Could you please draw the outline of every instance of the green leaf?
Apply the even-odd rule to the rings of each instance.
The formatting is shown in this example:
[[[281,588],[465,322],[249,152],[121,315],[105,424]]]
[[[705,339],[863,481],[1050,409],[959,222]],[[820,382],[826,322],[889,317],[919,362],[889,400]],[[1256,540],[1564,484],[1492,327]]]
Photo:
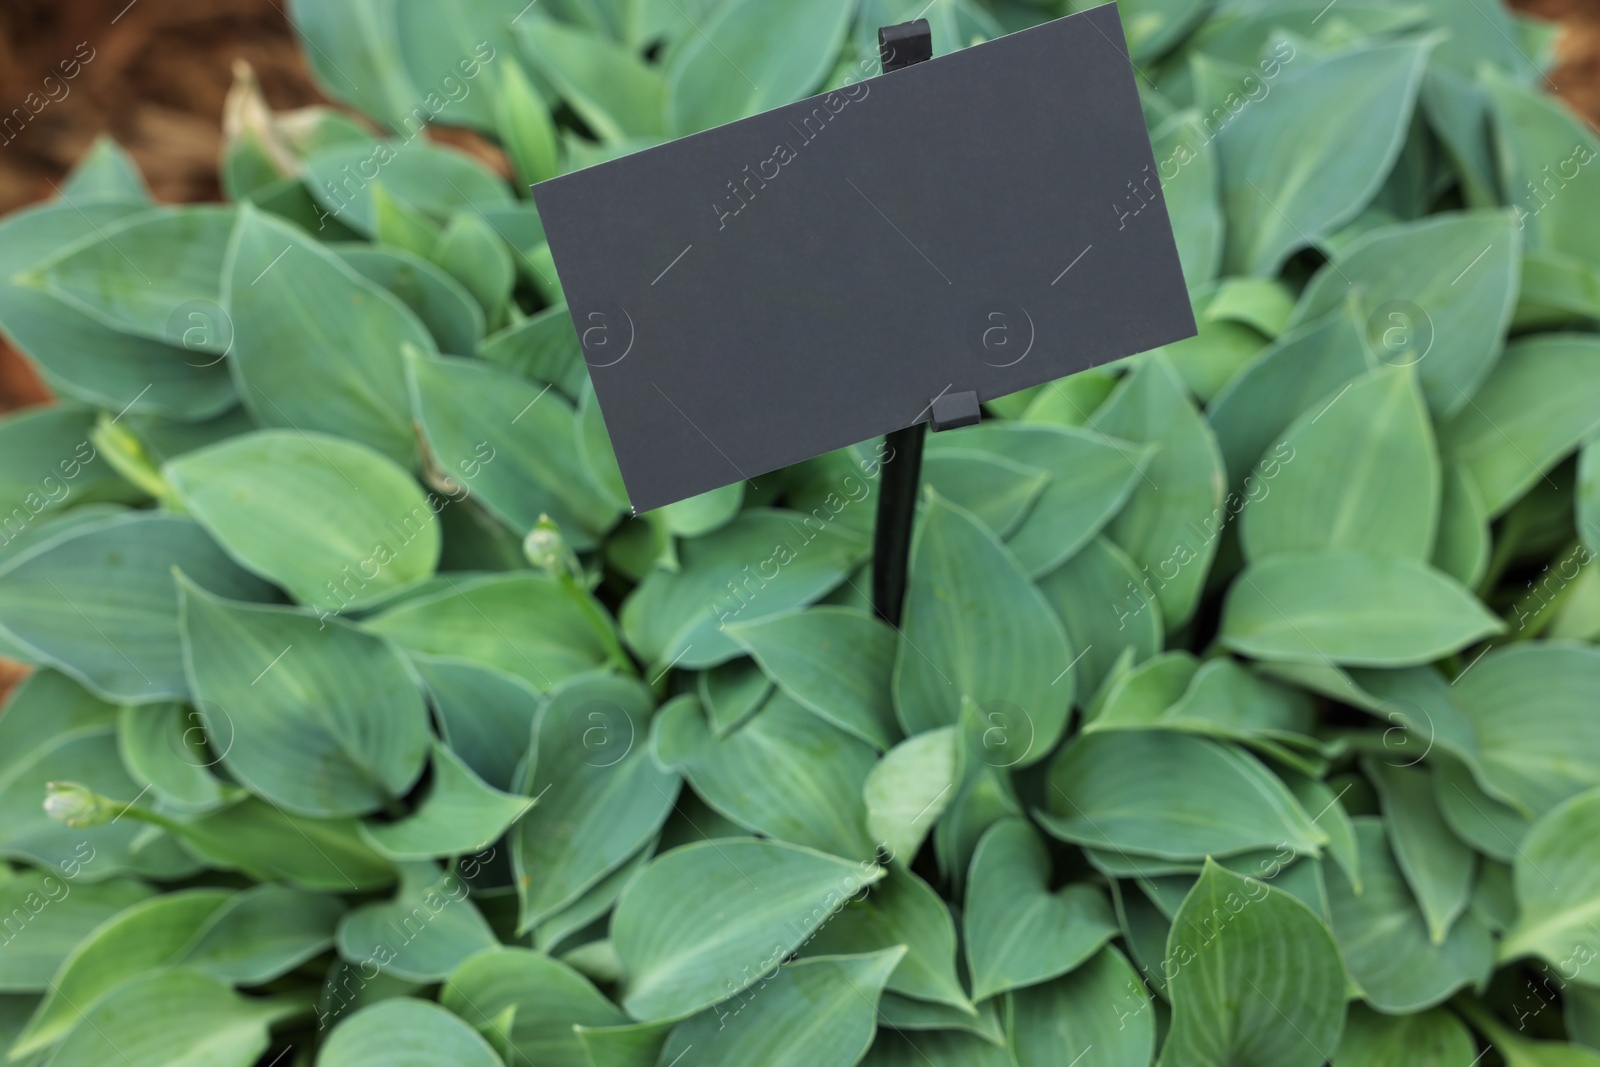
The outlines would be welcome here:
[[[1158,164],[1162,193],[1169,213],[1187,286],[1192,290],[1214,279],[1221,264],[1225,222],[1219,203],[1220,170],[1212,138],[1200,121],[1198,111],[1175,115],[1151,133],[1152,149]]]
[[[675,805],[680,783],[678,774],[658,767],[650,758],[647,735],[654,699],[640,682],[611,675],[590,675],[554,688],[536,720],[534,742],[519,788],[538,801],[513,830],[512,852],[521,904],[521,928],[525,929],[559,911],[624,863],[658,832]]]
[[[124,218],[34,266],[27,277],[35,284],[114,329],[199,352],[226,354],[233,338],[224,330],[206,338],[187,331],[185,318],[174,322],[175,312],[192,303],[216,304],[223,262],[235,216],[234,208],[205,205],[181,208],[161,208]]]
[[[184,821],[162,822],[190,850],[212,867],[239,871],[259,880],[282,881],[308,889],[353,892],[380,888],[393,881],[396,873],[390,861],[370,848],[359,836],[355,820],[324,820],[295,815],[269,803],[251,798]]]
[[[170,345],[119,332],[46,292],[14,283],[13,278],[68,244],[92,238],[99,228],[143,210],[141,205],[110,201],[80,205],[48,203],[11,215],[0,228],[0,323],[13,346],[33,360],[56,393],[117,411],[149,412],[189,419],[205,419],[221,412],[236,403],[235,388],[226,368],[214,357],[198,358]]]
[[[1600,683],[1600,651],[1589,645],[1518,644],[1491,652],[1450,686],[1451,703],[1467,716],[1477,743],[1475,764],[1484,787],[1529,815],[1542,815],[1558,803],[1600,784],[1600,724],[1595,721],[1592,697]]]
[[[1173,859],[1199,859],[1285,845],[1296,851],[1316,855],[1327,841],[1282,782],[1253,757],[1231,745],[1176,732],[1116,730],[1083,735],[1065,747],[1050,768],[1049,812],[1037,813],[1044,827],[1056,837],[1084,845]]]
[[[326,1039],[317,1058],[317,1067],[443,1067],[502,1067],[502,1062],[487,1041],[458,1016],[434,1004],[404,996],[368,1005],[338,1024]]]
[[[1322,774],[1322,766],[1300,750],[1317,747],[1311,735],[1314,707],[1303,694],[1254,675],[1227,656],[1211,659],[1190,673],[1162,656],[1124,678],[1109,692],[1099,713],[1085,728],[1086,732],[1131,727],[1159,726],[1242,743],[1283,764],[1311,775]]]
[[[1005,1049],[972,1034],[948,1029],[919,1031],[914,1034],[880,1025],[875,1041],[865,1057],[860,1061],[861,1067],[1015,1067],[1015,1061]],[[885,993],[885,1003],[891,995]]]
[[[603,666],[611,659],[610,636],[596,630],[598,608],[588,596],[552,578],[530,572],[459,579],[445,575],[446,588],[403,603],[365,622],[366,629],[391,639],[406,651],[468,660],[507,672],[543,691],[574,675]]]
[[[328,6],[312,0],[290,0],[289,6],[296,32],[308,43],[306,58],[323,91],[365,113],[397,127],[413,106],[422,103],[423,95],[412,83],[401,59],[395,0],[360,0],[346,5]]]
[[[1394,366],[1416,365],[1420,385],[1433,412],[1447,416],[1465,405],[1498,359],[1517,293],[1521,260],[1521,232],[1503,210],[1442,214],[1367,234],[1315,275],[1296,308],[1295,322],[1311,321],[1337,309],[1354,293],[1356,314],[1366,323],[1368,342],[1384,363]]]
[[[1227,225],[1225,273],[1271,276],[1294,250],[1327,235],[1355,216],[1377,191],[1403,145],[1432,41],[1356,47],[1323,60],[1300,62],[1284,73],[1272,92],[1249,104],[1219,132],[1216,141],[1222,174],[1222,199]]]
[[[1590,207],[1600,195],[1600,179],[1590,165],[1600,153],[1600,145],[1589,126],[1560,103],[1529,85],[1519,84],[1501,73],[1490,71],[1481,80],[1490,100],[1501,183],[1531,250],[1570,254],[1592,265],[1600,265],[1596,249],[1600,231]]]
[[[463,210],[489,210],[511,206],[515,200],[503,180],[468,154],[421,139],[398,141],[374,141],[335,145],[313,154],[305,162],[304,180],[310,192],[327,213],[351,228],[369,236],[378,236],[378,194],[379,190],[402,208],[419,212],[423,223],[450,217]],[[426,249],[411,247],[410,251],[431,259]]]
[[[518,677],[485,665],[416,655],[412,660],[429,692],[442,735],[454,754],[487,784],[505,792],[514,789],[520,764],[531,742],[533,720],[542,702],[536,689]]]
[[[589,477],[579,452],[575,411],[567,398],[479,360],[427,358],[413,351],[407,362],[415,408],[434,459],[452,496],[471,494],[521,537],[530,531],[547,514],[576,550],[589,550],[617,519],[619,510]]]
[[[563,303],[529,316],[483,340],[478,347],[477,355],[484,360],[536,382],[554,384],[569,397],[577,395],[583,381],[587,381],[587,368],[571,314]]]
[[[964,448],[983,449],[1048,472],[1051,479],[1019,527],[1004,536],[1008,547],[1029,576],[1039,577],[1069,558],[1105,528],[1139,485],[1154,448],[1141,448],[1085,430],[1045,425],[1023,425],[1002,422],[977,426],[953,439]],[[936,437],[927,447],[930,458],[940,453],[941,446]]]
[[[1333,930],[1350,976],[1366,1002],[1389,1015],[1416,1012],[1444,1002],[1456,989],[1485,980],[1493,965],[1493,947],[1489,932],[1476,915],[1469,912],[1455,923],[1446,939],[1437,945],[1431,940],[1426,921],[1408,888],[1385,839],[1381,823],[1375,817],[1355,818],[1363,886],[1358,895],[1340,871],[1328,872],[1328,896]]]
[[[525,20],[518,28],[521,44],[533,68],[555,86],[558,93],[603,141],[618,143],[633,138],[658,138],[664,133],[663,118],[666,89],[660,72],[628,51],[599,35],[543,18]]]
[[[430,91],[416,101],[402,125],[407,132],[431,112],[440,112],[439,121],[476,128],[488,132],[494,130],[492,99],[501,90],[495,75],[479,80],[486,68],[500,74],[515,66],[514,49],[513,21],[523,7],[514,0],[469,0],[446,9],[417,0],[400,0],[396,9],[398,37],[401,57],[413,83]]]
[[[652,728],[652,747],[657,763],[684,774],[706,803],[751,831],[843,857],[865,860],[872,858],[875,847],[867,832],[867,810],[861,791],[877,760],[872,746],[813,714],[785,695],[777,692],[746,722],[722,738],[715,737],[697,701],[690,699],[675,701],[661,712]]]
[[[952,1006],[902,996],[886,990],[880,1002],[880,1034],[886,1028],[919,1032],[918,1041],[924,1036],[936,1039],[939,1035],[926,1032],[935,1031],[964,1031],[982,1038],[988,1044],[995,1047],[1004,1047],[1005,1035],[997,1007],[1000,1001],[992,1000],[974,1006],[978,1016],[971,1016]]]
[[[1302,415],[1287,432],[1279,447],[1290,450],[1277,477],[1243,509],[1240,534],[1245,557],[1255,561],[1273,553],[1349,550],[1426,562],[1432,552],[1439,518],[1440,468],[1427,411],[1414,371],[1402,367],[1381,369],[1353,380],[1324,406]]]
[[[361,814],[393,802],[410,788],[423,769],[428,745],[427,709],[399,654],[387,642],[335,619],[323,621],[290,609],[242,605],[211,595],[184,579],[180,609],[189,682],[208,737],[225,752],[221,762],[251,790],[290,811],[319,818]]]
[[[1472,1035],[1455,1016],[1442,1009],[1414,1015],[1393,1016],[1380,1014],[1360,1004],[1352,1007],[1341,1042],[1332,1059],[1334,1067],[1472,1067],[1477,1051]]]
[[[133,706],[123,708],[118,718],[118,749],[129,774],[153,790],[156,796],[180,809],[209,810],[223,803],[226,787],[211,770],[219,760],[206,749],[203,722],[196,711],[174,703]]]
[[[900,732],[894,720],[890,685],[896,644],[894,631],[876,618],[856,609],[821,606],[730,625],[728,633],[757,660],[761,668],[791,699],[833,725],[868,742],[881,751],[890,747]]]
[[[700,673],[696,682],[697,695],[709,721],[712,734],[720,739],[738,729],[764,706],[773,693],[773,684],[753,659],[745,658],[730,661]]]
[[[1471,847],[1457,839],[1443,818],[1437,805],[1431,772],[1425,768],[1367,761],[1363,764],[1369,780],[1375,785],[1382,801],[1384,826],[1396,860],[1427,920],[1431,940],[1435,944],[1443,943],[1453,923],[1467,910],[1475,883],[1476,859]]]
[[[1201,403],[1209,403],[1268,344],[1264,332],[1249,321],[1231,317],[1228,302],[1238,287],[1265,287],[1272,292],[1278,284],[1260,279],[1231,279],[1218,284],[1206,286],[1192,296],[1197,335],[1157,348],[1183,379],[1186,386]]]
[[[935,890],[915,874],[900,866],[890,866],[887,875],[863,899],[853,900],[831,918],[806,945],[807,957],[853,955],[870,952],[904,951],[888,980],[887,990],[921,1001],[946,1005],[968,1014],[975,1012],[956,973],[956,933],[950,910]]]
[[[658,670],[671,664],[687,668],[711,667],[742,653],[737,643],[722,629],[729,623],[754,621],[810,603],[843,582],[863,553],[863,545],[853,534],[796,512],[762,508],[743,511],[730,525],[680,546],[681,571],[674,573],[659,569],[648,574],[623,603],[619,621],[630,646]]]
[[[70,951],[102,923],[119,912],[150,897],[155,891],[140,882],[122,879],[78,884],[55,873],[22,870],[0,882],[0,915],[4,915],[5,946],[0,953],[0,989],[9,992],[43,992]]]
[[[1476,487],[1459,466],[1451,464],[1444,467],[1438,534],[1431,561],[1432,566],[1469,588],[1477,586],[1486,572],[1490,560],[1491,540],[1487,510]]]
[[[366,606],[433,574],[440,553],[440,534],[435,511],[409,473],[367,447],[338,437],[285,430],[268,430],[242,435],[182,456],[164,466],[163,474],[187,509],[240,565],[288,590],[298,601],[319,608],[339,610]]]
[[[1160,576],[1155,590],[1168,630],[1181,626],[1194,612],[1217,546],[1216,530],[1221,527],[1225,472],[1216,439],[1187,396],[1181,379],[1163,356],[1148,357],[1122,382],[1093,417],[1092,428],[1117,438],[1158,445],[1160,449],[1148,463],[1129,503],[1108,526],[1107,532],[1145,572]]]
[[[274,885],[256,885],[229,898],[203,921],[180,958],[181,964],[231,984],[260,985],[289,972],[334,944],[336,926],[346,907],[338,897]]]
[[[1527,956],[1540,956],[1560,968],[1563,974],[1574,969],[1574,956],[1592,959],[1600,945],[1594,922],[1600,914],[1600,865],[1596,858],[1600,820],[1600,790],[1590,790],[1561,803],[1538,820],[1522,843],[1513,862],[1519,916],[1499,947],[1500,960],[1513,960]],[[1589,985],[1595,984],[1588,976],[1578,979]]]
[[[399,248],[377,245],[342,244],[330,246],[344,262],[362,276],[384,288],[402,301],[424,324],[442,351],[458,355],[471,355],[485,331],[484,316],[470,294],[453,278],[419,256]]]
[[[1410,560],[1338,551],[1273,555],[1250,565],[1230,590],[1224,609],[1222,628],[1223,643],[1237,651],[1260,659],[1396,667],[1426,663],[1505,629],[1468,591],[1440,572]]]
[[[1320,919],[1300,901],[1253,878],[1237,875],[1210,861],[1174,918],[1167,957],[1182,962],[1167,984],[1173,1010],[1171,1029],[1159,1060],[1162,1067],[1226,1063],[1240,1067],[1320,1067],[1336,1047],[1345,1019],[1345,976],[1337,946]]]
[[[429,791],[412,814],[394,823],[362,825],[363,837],[380,852],[395,859],[422,859],[480,852],[498,838],[533,805],[533,800],[511,795],[483,782],[461,758],[443,744],[435,740],[432,751],[433,778]]]
[[[673,1029],[660,1056],[664,1064],[695,1049],[696,1062],[712,1067],[741,1067],[752,1064],[774,1067],[855,1067],[872,1042],[876,1031],[878,998],[904,949],[897,947],[870,954],[812,958],[772,967],[773,974],[746,999],[736,998],[684,1021]]]
[[[1225,386],[1211,404],[1209,418],[1226,464],[1229,485],[1253,498],[1269,490],[1288,454],[1277,448],[1290,424],[1315,405],[1317,411],[1349,381],[1363,374],[1375,365],[1352,309],[1348,308],[1287,331]],[[1229,513],[1237,513],[1243,502],[1229,497]]]
[[[81,1016],[83,1024],[74,1029],[49,1060],[60,1067],[96,1067],[113,1062],[130,1067],[251,1067],[269,1047],[268,1025],[300,1010],[295,1003],[243,998],[218,979],[187,970],[171,970],[120,987]]]
[[[1439,442],[1444,459],[1458,463],[1479,492],[1491,517],[1503,513],[1600,425],[1600,378],[1592,372],[1600,360],[1600,339],[1577,335],[1546,335],[1513,343],[1467,407],[1440,427]]]
[[[361,905],[348,912],[339,922],[336,939],[341,957],[363,968],[372,967],[395,978],[421,983],[442,981],[471,956],[499,945],[494,933],[469,897],[469,888],[456,872],[443,873],[431,862],[400,864],[401,884],[394,899]]]
[[[1042,983],[1077,968],[1119,931],[1104,893],[1087,883],[1072,883],[1052,893],[1051,863],[1042,838],[1024,819],[1008,818],[998,822],[983,835],[973,856],[967,884],[964,918],[964,939],[975,999],[981,1000],[1004,991]]]
[[[491,1037],[498,1027],[497,1020],[509,1011],[511,1020],[506,1036],[514,1061],[551,1067],[590,1067],[583,1045],[574,1028],[618,1027],[629,1023],[626,1015],[603,996],[583,976],[550,957],[514,946],[487,950],[466,960],[451,974],[440,994],[440,1003]]]
[[[234,344],[230,360],[245,406],[260,425],[322,431],[355,439],[410,468],[417,446],[409,420],[401,348],[407,343],[429,352],[434,345],[423,324],[404,304],[294,228],[245,206],[241,208],[224,269],[223,304],[233,324]]]
[[[930,493],[912,544],[903,628],[893,679],[897,717],[909,735],[957,721],[964,701],[971,701],[981,712],[1004,711],[1027,721],[1029,737],[1012,763],[1037,762],[1051,749],[1064,730],[1075,683],[1066,672],[1074,657],[1060,621],[1014,558],[976,518]]]
[[[503,321],[515,278],[511,252],[491,226],[478,214],[463,210],[452,217],[435,245],[429,258],[456,279],[473,295],[491,323]]]
[[[88,204],[100,201],[114,201],[132,204],[152,203],[149,190],[131,157],[109,135],[102,133],[96,137],[90,147],[74,165],[62,187],[61,194],[64,201],[80,204]]]
[[[1052,478],[1047,472],[991,452],[965,447],[934,447],[925,454],[925,479],[934,491],[967,509],[999,537],[1008,537],[1034,509],[1037,501]]]
[[[751,839],[725,839],[680,847],[653,860],[623,892],[612,919],[611,936],[626,973],[622,1005],[634,1018],[647,1021],[684,1017],[741,992],[775,967],[853,895],[883,876],[882,867],[842,860],[794,846]]]
[[[559,146],[554,123],[546,102],[536,90],[517,62],[501,64],[496,94],[492,103],[494,127],[521,184],[528,186],[554,177],[560,173]]]
[[[621,891],[638,871],[652,858],[657,849],[658,839],[650,842],[570,904],[539,924],[534,931],[534,945],[546,951],[555,951],[580,934],[594,921],[609,914]]]
[[[1156,1021],[1149,994],[1136,971],[1116,948],[1108,945],[1073,972],[1050,982],[1018,990],[1009,995],[1008,1026],[1017,1067],[1047,1067],[1068,1062],[1067,1057],[1078,1056],[1077,1067],[1147,1067],[1154,1053]]]
[[[143,511],[76,528],[0,565],[0,634],[39,659],[74,677],[99,695],[125,703],[148,703],[187,697],[177,612],[178,596],[171,568],[182,567],[195,581],[218,594],[240,600],[267,600],[272,588],[235,566],[192,519]]]
[[[1160,652],[1164,631],[1160,608],[1132,560],[1108,538],[1100,537],[1089,543],[1059,567],[1037,581],[1040,591],[1058,612],[1072,647],[1082,650],[1072,669],[1080,700],[1098,691],[1117,661],[1128,650],[1137,664]]]
[[[177,962],[198,927],[233,894],[218,889],[195,889],[172,893],[135,903],[98,927],[70,952],[50,982],[51,988],[10,1050],[14,1059],[51,1047],[75,1029],[81,1020],[121,984]]]
[[[888,751],[869,772],[862,791],[867,811],[867,831],[886,860],[896,860],[909,867],[921,845],[952,798],[952,791],[961,781],[962,762],[956,727],[946,727],[915,734]]]
[[[666,65],[666,126],[675,137],[690,134],[789,103],[816,89],[832,67],[855,5],[848,0],[797,0],[776,11],[757,0],[732,0],[715,7],[702,31],[688,36],[668,53]],[[869,89],[860,83],[847,89],[836,90],[818,102],[820,117],[811,121],[824,127],[850,103],[866,99]]]
[[[96,422],[94,413],[71,404],[33,407],[0,417],[0,452],[5,458],[0,468],[0,543],[10,545],[41,515],[51,515],[61,508],[103,501],[135,503],[144,495],[122,479],[109,463],[95,461],[101,457],[89,438]]]

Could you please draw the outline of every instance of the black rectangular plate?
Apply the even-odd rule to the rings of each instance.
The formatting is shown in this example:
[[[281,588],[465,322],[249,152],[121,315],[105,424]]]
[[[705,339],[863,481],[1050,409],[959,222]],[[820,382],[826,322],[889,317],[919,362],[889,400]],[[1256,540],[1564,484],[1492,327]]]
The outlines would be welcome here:
[[[641,512],[926,420],[936,395],[972,390],[984,401],[1192,335],[1195,327],[1116,10],[1108,4],[539,184],[534,194],[631,502]]]

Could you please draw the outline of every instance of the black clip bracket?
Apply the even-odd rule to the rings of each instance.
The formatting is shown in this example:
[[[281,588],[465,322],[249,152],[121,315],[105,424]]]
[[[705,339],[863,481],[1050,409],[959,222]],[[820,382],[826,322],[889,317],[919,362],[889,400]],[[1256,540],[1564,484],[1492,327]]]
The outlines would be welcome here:
[[[882,72],[888,73],[932,58],[932,43],[930,23],[925,19],[917,19],[913,21],[880,28],[878,32],[881,66]]]
[[[980,422],[981,414],[979,401],[975,390],[956,393],[943,393],[931,402],[931,427],[934,433],[974,425]]]

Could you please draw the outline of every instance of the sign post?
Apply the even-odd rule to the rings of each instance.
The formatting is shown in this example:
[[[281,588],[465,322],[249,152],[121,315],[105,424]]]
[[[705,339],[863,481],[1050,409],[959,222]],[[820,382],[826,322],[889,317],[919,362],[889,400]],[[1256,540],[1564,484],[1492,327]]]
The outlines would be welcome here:
[[[627,491],[636,514],[887,434],[875,538],[873,607],[886,622],[899,623],[925,432],[977,423],[982,402],[1194,335],[1195,325],[1116,8],[1110,3],[935,58],[927,22],[920,20],[879,30],[881,75],[540,183],[533,192]],[[1123,209],[1132,189],[1146,204],[1134,215]]]

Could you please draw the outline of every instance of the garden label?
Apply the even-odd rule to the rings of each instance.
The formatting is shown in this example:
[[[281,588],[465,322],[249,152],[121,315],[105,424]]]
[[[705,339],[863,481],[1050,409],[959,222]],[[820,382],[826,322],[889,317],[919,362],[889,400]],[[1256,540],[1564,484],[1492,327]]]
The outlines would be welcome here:
[[[539,184],[534,194],[629,496],[636,511],[648,510],[930,419],[936,400],[972,392],[982,402],[1190,336],[1194,322],[1116,8],[1109,4],[876,77]]]

